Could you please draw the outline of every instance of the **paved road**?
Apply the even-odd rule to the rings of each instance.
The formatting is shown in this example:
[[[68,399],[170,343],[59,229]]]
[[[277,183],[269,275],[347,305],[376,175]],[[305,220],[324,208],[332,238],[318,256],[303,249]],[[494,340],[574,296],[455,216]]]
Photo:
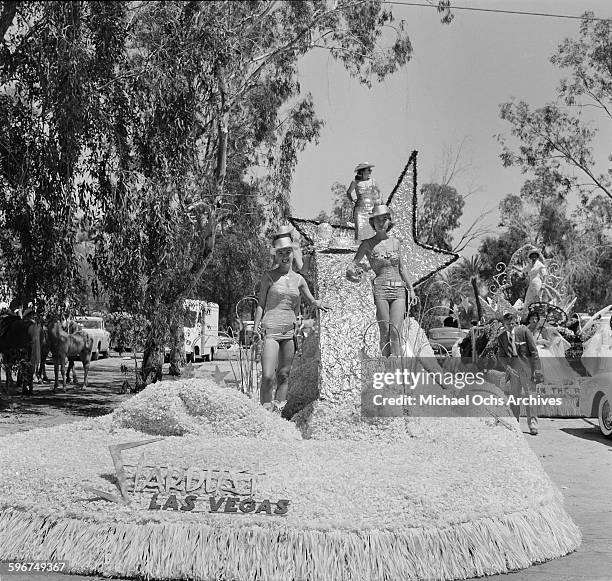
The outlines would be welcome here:
[[[564,494],[567,510],[582,531],[584,544],[572,555],[515,573],[488,577],[492,581],[612,581],[612,440],[602,437],[592,420],[570,419],[542,419],[540,426],[540,435],[533,437],[526,434],[527,441],[538,456],[547,472]],[[102,577],[59,575],[42,575],[31,576],[13,574],[9,576],[1,575],[0,581],[29,581],[38,579],[48,581],[102,581]],[[216,362],[212,364],[202,364],[213,370],[216,363],[224,371],[229,369],[228,362]]]
[[[583,543],[577,551],[569,556],[532,567],[526,570],[511,574],[488,577],[486,581],[612,581],[612,439],[605,439],[595,426],[596,420],[564,419],[545,419],[541,421],[540,435],[536,437],[525,436],[532,448],[536,452],[548,474],[561,490],[565,498],[566,509],[582,531]]]

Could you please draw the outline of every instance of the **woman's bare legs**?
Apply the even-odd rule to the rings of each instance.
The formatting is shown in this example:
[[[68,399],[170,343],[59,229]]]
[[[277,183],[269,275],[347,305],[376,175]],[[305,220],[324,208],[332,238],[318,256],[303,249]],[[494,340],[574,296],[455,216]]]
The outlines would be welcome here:
[[[398,357],[402,355],[400,340],[400,335],[406,311],[406,301],[404,297],[393,300],[390,305],[390,314],[389,318],[390,322],[389,329],[391,354]]]
[[[380,349],[383,356],[388,357],[391,353],[391,349],[389,329],[389,320],[390,315],[389,302],[384,299],[375,299],[376,311],[376,316],[379,327],[380,343]]]
[[[261,404],[269,403],[272,401],[274,381],[279,353],[279,345],[277,341],[269,338],[265,338],[262,353],[262,382],[260,390],[260,400]]]
[[[273,339],[267,338],[264,342],[262,354],[262,383],[260,393],[260,400],[261,404],[269,403],[274,399],[277,401],[285,401],[287,398],[288,384],[288,379],[295,353],[295,348],[293,339],[285,339],[278,341]],[[273,393],[274,383],[275,377],[277,385],[276,394]]]
[[[274,399],[279,402],[283,402],[287,400],[288,384],[288,380],[295,353],[295,347],[293,339],[281,341],[279,347],[278,368],[276,374],[277,384],[277,388]]]

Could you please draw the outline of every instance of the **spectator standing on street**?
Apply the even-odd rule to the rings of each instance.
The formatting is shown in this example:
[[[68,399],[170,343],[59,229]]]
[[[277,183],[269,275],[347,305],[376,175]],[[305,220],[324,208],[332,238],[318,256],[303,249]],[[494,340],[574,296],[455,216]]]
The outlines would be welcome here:
[[[517,325],[515,313],[507,311],[503,315],[503,322],[505,330],[498,336],[498,357],[500,361],[506,368],[506,377],[507,393],[516,397],[528,397],[531,393],[535,394],[535,386],[542,381],[541,365],[535,340],[530,330],[525,325]],[[528,427],[531,435],[538,435],[538,421],[536,409],[532,406],[526,405]],[[520,417],[520,405],[510,405],[511,409],[518,422]]]

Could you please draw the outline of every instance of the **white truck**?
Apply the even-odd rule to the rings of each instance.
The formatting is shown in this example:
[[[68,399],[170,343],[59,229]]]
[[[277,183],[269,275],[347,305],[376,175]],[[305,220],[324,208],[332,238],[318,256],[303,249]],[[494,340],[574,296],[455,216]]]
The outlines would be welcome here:
[[[212,361],[219,342],[219,305],[215,303],[194,299],[186,299],[185,304],[184,337],[185,343],[185,353],[187,361],[193,361],[200,358],[208,361]]]

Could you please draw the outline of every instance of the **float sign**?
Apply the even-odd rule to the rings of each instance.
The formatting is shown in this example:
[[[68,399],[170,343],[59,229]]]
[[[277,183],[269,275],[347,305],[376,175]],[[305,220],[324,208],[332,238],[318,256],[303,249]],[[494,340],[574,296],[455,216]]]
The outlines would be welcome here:
[[[162,440],[158,438],[141,442],[134,442],[108,446],[115,468],[120,497],[88,486],[83,487],[106,500],[124,505],[138,504],[140,508],[151,510],[171,510],[181,512],[206,512],[222,514],[251,514],[273,516],[287,515],[290,501],[286,499],[257,499],[257,478],[263,474],[246,470],[238,471],[214,467],[182,467],[148,464],[143,453],[136,465],[124,463],[120,453],[124,450]]]

